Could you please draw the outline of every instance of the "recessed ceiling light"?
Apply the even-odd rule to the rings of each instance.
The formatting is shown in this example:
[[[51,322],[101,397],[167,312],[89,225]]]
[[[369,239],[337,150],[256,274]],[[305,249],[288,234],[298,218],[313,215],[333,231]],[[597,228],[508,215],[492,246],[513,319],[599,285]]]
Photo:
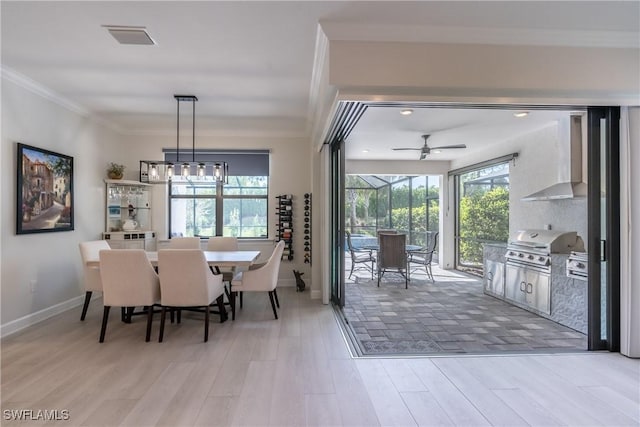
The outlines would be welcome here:
[[[363,151],[362,149],[362,153],[367,153],[370,151],[368,149],[364,149]]]
[[[145,27],[123,26],[103,25],[108,31],[120,44],[131,45],[156,45],[155,41],[148,34]]]
[[[404,109],[400,111],[400,114],[403,115],[407,116],[412,114],[413,112],[413,110],[411,109]]]
[[[518,112],[514,113],[514,116],[519,118],[528,116],[529,112],[525,111],[520,111],[522,112]]]
[[[441,150],[433,150],[430,152],[437,154],[441,153]]]

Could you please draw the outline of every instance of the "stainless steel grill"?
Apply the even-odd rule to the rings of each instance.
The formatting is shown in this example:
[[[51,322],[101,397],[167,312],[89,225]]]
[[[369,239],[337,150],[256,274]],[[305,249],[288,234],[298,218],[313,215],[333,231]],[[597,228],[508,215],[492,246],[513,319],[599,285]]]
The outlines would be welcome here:
[[[551,253],[568,253],[572,251],[584,251],[584,243],[576,232],[568,232],[545,230],[521,230],[511,235],[506,251],[505,298],[550,315],[551,274]]]
[[[572,278],[582,280],[588,280],[588,255],[586,252],[582,252],[572,251],[569,257],[566,262],[566,276]]]

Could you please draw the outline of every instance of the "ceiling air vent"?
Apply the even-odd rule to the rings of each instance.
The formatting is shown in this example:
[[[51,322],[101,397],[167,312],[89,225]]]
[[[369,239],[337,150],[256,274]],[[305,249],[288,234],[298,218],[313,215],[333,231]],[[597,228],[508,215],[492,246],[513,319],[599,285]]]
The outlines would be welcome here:
[[[145,27],[135,27],[119,26],[103,25],[108,31],[120,44],[129,45],[154,45],[156,44],[147,32]]]

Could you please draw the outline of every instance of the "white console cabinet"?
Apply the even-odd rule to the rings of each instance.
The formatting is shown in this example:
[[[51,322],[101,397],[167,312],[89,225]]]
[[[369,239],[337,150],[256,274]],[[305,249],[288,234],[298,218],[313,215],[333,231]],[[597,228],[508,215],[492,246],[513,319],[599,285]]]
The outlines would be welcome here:
[[[103,239],[108,241],[112,249],[144,249],[150,251],[156,250],[156,233],[152,230],[150,193],[151,185],[135,181],[106,179],[105,228]]]

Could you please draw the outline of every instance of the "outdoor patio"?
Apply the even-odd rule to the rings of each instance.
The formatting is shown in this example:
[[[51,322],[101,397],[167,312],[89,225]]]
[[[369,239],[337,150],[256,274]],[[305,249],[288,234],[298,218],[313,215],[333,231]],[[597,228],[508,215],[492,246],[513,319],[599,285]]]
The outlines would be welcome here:
[[[453,353],[481,354],[582,351],[587,349],[587,337],[583,334],[484,294],[482,290],[482,283],[479,278],[453,270],[443,270],[433,265],[435,283],[428,280],[423,270],[412,273],[408,289],[404,289],[404,277],[387,273],[378,288],[377,279],[371,280],[371,273],[363,270],[356,271],[345,283],[346,302],[344,309],[356,352],[360,355],[427,355]],[[346,277],[350,270],[350,260],[347,256]]]

